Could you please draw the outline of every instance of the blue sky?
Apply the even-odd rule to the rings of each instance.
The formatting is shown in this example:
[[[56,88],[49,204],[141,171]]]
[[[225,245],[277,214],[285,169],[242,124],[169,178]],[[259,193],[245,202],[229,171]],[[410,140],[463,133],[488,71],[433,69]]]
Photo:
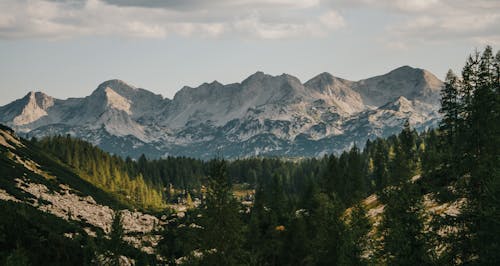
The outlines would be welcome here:
[[[170,98],[184,85],[194,86],[215,80],[224,83],[239,82],[258,70],[275,75],[286,73],[299,77],[303,82],[322,72],[329,72],[336,76],[356,80],[385,73],[399,66],[406,65],[428,69],[442,79],[449,67],[458,72],[468,54],[489,44],[497,50],[500,43],[500,1],[492,0],[342,0],[336,1],[314,0],[156,0],[144,1],[122,0],[0,0],[0,106],[21,97],[31,90],[41,90],[57,98],[79,97],[89,95],[102,81],[117,78]]]

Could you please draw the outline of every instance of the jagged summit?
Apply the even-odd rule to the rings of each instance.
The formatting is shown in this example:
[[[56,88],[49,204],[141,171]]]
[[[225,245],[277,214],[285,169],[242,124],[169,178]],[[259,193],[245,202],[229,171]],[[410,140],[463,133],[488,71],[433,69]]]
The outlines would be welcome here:
[[[135,89],[137,88],[131,85],[130,85],[122,80],[118,79],[113,79],[105,81],[98,85],[97,90],[107,88],[105,87],[116,88],[114,89],[121,88],[126,88]]]
[[[311,88],[318,89],[320,90],[330,86],[351,86],[354,82],[334,76],[331,74],[327,72],[323,72],[307,81],[304,85]]]
[[[101,83],[98,86],[93,92],[91,95],[102,97],[108,94],[105,92],[110,89],[117,93],[118,94],[124,97],[130,97],[135,94],[138,93],[138,89],[134,86],[130,85],[123,81],[118,79],[113,79]]]
[[[274,77],[261,71],[257,71],[249,76],[241,82],[242,85],[259,82],[266,79],[268,79]]]
[[[223,84],[216,80],[215,80],[210,83],[209,84],[209,85],[214,86],[223,86]]]
[[[55,99],[39,91],[31,91],[22,98],[15,101],[7,105],[0,108],[0,112],[2,117],[2,121],[11,121],[15,125],[24,125],[32,123],[47,115],[47,110],[54,105]]]
[[[111,152],[122,155],[136,157],[142,153],[155,157],[170,155],[183,155],[202,158],[209,158],[222,148],[226,157],[243,157],[255,154],[298,156],[318,156],[326,153],[342,151],[353,143],[364,143],[368,137],[385,136],[402,126],[403,119],[410,119],[417,129],[433,125],[438,120],[439,92],[443,83],[431,73],[421,69],[404,66],[382,75],[358,81],[345,80],[324,72],[303,83],[297,78],[288,74],[274,76],[258,71],[239,83],[223,84],[215,80],[195,87],[182,87],[171,100],[115,79],[102,82],[88,97],[58,100],[39,92],[33,92],[20,99],[0,108],[0,122],[12,127],[17,131],[39,136],[50,134],[71,134],[85,139]]]
[[[422,71],[422,69],[412,67],[408,65],[404,65],[399,67],[395,69],[394,69],[387,73],[387,74],[404,73],[415,72]]]
[[[317,83],[331,83],[337,77],[335,77],[331,74],[327,72],[322,72],[309,80],[304,84],[308,85],[306,84]]]
[[[279,77],[283,78],[290,81],[291,82],[299,83],[302,84],[302,83],[299,78],[296,77],[292,75],[286,73],[282,73]]]
[[[13,119],[14,123],[21,125],[28,124],[37,120],[44,116],[48,115],[47,114],[46,110],[54,104],[54,100],[50,97],[40,92],[29,92],[23,99],[25,102],[20,114]]]
[[[34,100],[41,106],[45,106],[55,99],[52,97],[46,94],[41,91],[30,91],[22,98],[25,99],[30,100]]]
[[[386,74],[358,81],[354,84],[353,89],[360,93],[365,103],[374,106],[380,106],[388,102],[393,101],[401,95],[410,100],[419,100],[431,103],[435,105],[439,104],[439,93],[440,89],[443,85],[442,81],[438,80],[435,76],[427,74],[428,72],[422,69],[415,68],[408,66],[404,66],[391,71]]]

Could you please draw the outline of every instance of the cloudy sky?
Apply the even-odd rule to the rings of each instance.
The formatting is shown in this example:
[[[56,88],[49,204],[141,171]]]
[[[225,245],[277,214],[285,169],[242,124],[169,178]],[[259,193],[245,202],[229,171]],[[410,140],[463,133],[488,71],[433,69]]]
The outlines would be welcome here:
[[[138,87],[142,87],[170,98],[184,85],[194,86],[215,80],[225,83],[237,82],[259,70],[275,75],[286,73],[297,76],[304,82],[317,74],[325,71],[344,78],[356,80],[388,72],[394,68],[405,65],[428,69],[441,78],[449,68],[459,71],[468,54],[489,44],[498,49],[500,45],[500,0],[253,0],[98,0],[0,0],[0,106],[21,97],[31,90],[40,90],[59,98],[87,96],[99,83],[116,77]]]

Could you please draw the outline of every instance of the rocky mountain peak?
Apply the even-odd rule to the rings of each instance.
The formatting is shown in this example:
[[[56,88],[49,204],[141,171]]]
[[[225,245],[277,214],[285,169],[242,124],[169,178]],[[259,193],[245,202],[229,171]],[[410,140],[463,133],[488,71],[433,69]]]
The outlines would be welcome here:
[[[117,79],[113,79],[104,82],[98,85],[98,86],[94,91],[91,96],[98,97],[106,97],[108,93],[107,92],[109,89],[122,96],[130,100],[131,99],[138,93],[138,89],[135,87],[124,82],[124,81]]]
[[[351,88],[353,83],[353,82],[336,77],[327,72],[323,72],[309,80],[304,85],[308,88],[314,91],[317,96],[315,97],[320,97],[328,103],[335,106],[340,110],[348,114],[352,114],[360,111],[366,108],[359,94]]]
[[[147,90],[135,87],[117,79],[102,82],[93,92],[90,96],[86,97],[85,101],[87,102],[86,106],[91,106],[91,108],[87,110],[92,113],[96,110],[100,112],[109,109],[122,111],[137,118],[144,116],[153,116],[158,112],[162,111],[170,101],[169,99],[164,99],[161,95],[155,94]]]
[[[325,86],[334,82],[335,77],[331,74],[327,72],[323,72],[307,81],[305,84],[306,86],[310,87],[314,87]]]
[[[302,82],[296,77],[292,75],[285,73],[284,73],[279,76],[281,78],[282,78],[287,81],[293,83],[297,83],[301,85],[302,85]]]
[[[98,87],[97,90],[104,88],[109,87],[113,89],[121,89],[119,88],[126,89],[136,89],[134,86],[130,85],[123,81],[119,79],[113,79],[102,82]]]
[[[403,66],[398,68],[397,68],[382,76],[383,77],[388,79],[399,80],[403,80],[419,82],[423,83],[425,85],[429,85],[430,88],[436,89],[440,89],[440,86],[442,86],[442,82],[436,76],[430,72],[426,70],[418,68],[414,68],[410,66]]]
[[[247,156],[258,151],[269,154],[299,156],[324,154],[325,152],[340,151],[354,141],[363,144],[368,137],[383,136],[394,133],[406,118],[411,118],[415,125],[423,128],[433,124],[440,117],[436,111],[442,82],[428,71],[407,66],[403,66],[383,75],[358,81],[349,81],[324,72],[303,83],[296,77],[286,74],[274,76],[258,71],[241,82],[225,85],[215,80],[195,87],[184,87],[170,100],[116,79],[101,83],[89,97],[64,100],[55,100],[45,94],[33,92],[20,99],[0,108],[0,121],[18,130],[37,136],[49,134],[75,134],[114,153],[133,156],[143,152],[151,153],[154,158],[167,154],[209,158],[217,147],[226,147],[228,156]]]
[[[18,101],[14,102],[10,109],[9,115],[13,116],[12,123],[18,126],[25,125],[36,121],[42,117],[47,115],[47,110],[54,105],[54,99],[51,97],[41,92],[37,92],[31,91],[24,97]]]
[[[241,91],[245,94],[252,94],[259,99],[260,104],[274,102],[279,99],[280,101],[287,100],[293,100],[298,97],[300,98],[307,94],[301,81],[297,77],[284,73],[278,76],[273,76],[259,71],[245,79],[240,85]]]
[[[431,103],[435,105],[439,104],[439,91],[444,84],[436,78],[429,75],[425,70],[408,66],[403,66],[389,72],[389,73],[371,78],[358,81],[354,84],[353,89],[360,93],[365,103],[374,106],[380,106],[386,103],[396,100],[399,96],[403,96],[409,100],[419,100]]]
[[[422,71],[422,69],[412,67],[408,65],[404,65],[404,66],[399,67],[390,71],[388,74],[388,75],[395,74],[401,74],[405,75],[405,74],[417,72]]]
[[[340,78],[336,77],[331,74],[327,72],[323,72],[307,81],[304,85],[317,91],[321,92],[325,92],[326,89],[329,88],[348,87],[351,86],[353,82]]]
[[[216,87],[225,86],[223,84],[216,80],[215,80],[210,83],[208,84],[211,86],[218,86]]]
[[[224,85],[215,80],[210,83],[205,82],[197,87],[193,87],[185,86],[174,95],[174,102],[197,102],[206,100],[207,98],[220,97],[222,89],[223,91]]]
[[[54,98],[40,91],[30,91],[24,98],[28,98],[28,102],[34,101],[35,104],[41,108],[45,110],[49,108],[54,105]]]
[[[253,74],[249,76],[244,80],[243,79],[242,84],[247,83],[259,81],[267,77],[270,77],[270,75],[268,75],[261,71],[258,71]]]

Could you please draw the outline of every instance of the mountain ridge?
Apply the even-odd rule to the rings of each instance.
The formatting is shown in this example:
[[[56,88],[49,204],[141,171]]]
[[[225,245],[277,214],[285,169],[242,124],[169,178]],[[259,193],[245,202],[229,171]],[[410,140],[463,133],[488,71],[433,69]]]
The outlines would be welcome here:
[[[326,153],[339,152],[357,143],[362,145],[369,138],[386,136],[402,126],[404,120],[409,119],[412,125],[419,130],[434,126],[438,120],[439,92],[443,83],[427,70],[404,66],[382,75],[357,81],[351,81],[336,77],[325,71],[303,83],[297,78],[288,74],[274,76],[258,71],[239,83],[223,84],[215,80],[196,87],[185,86],[170,99],[115,79],[102,82],[88,97],[60,100],[41,93],[30,93],[24,97],[0,108],[0,122],[30,136],[39,136],[55,134],[70,134],[104,147],[116,145],[122,148],[126,142],[128,148],[107,150],[121,155],[137,157],[137,150],[146,151],[153,157],[172,155],[185,155],[203,158],[213,157],[218,150],[229,151],[226,157],[243,157],[259,155],[301,156],[319,156]],[[301,139],[306,139],[305,145],[319,147],[297,147]],[[330,145],[325,145],[325,140],[331,140]]]

